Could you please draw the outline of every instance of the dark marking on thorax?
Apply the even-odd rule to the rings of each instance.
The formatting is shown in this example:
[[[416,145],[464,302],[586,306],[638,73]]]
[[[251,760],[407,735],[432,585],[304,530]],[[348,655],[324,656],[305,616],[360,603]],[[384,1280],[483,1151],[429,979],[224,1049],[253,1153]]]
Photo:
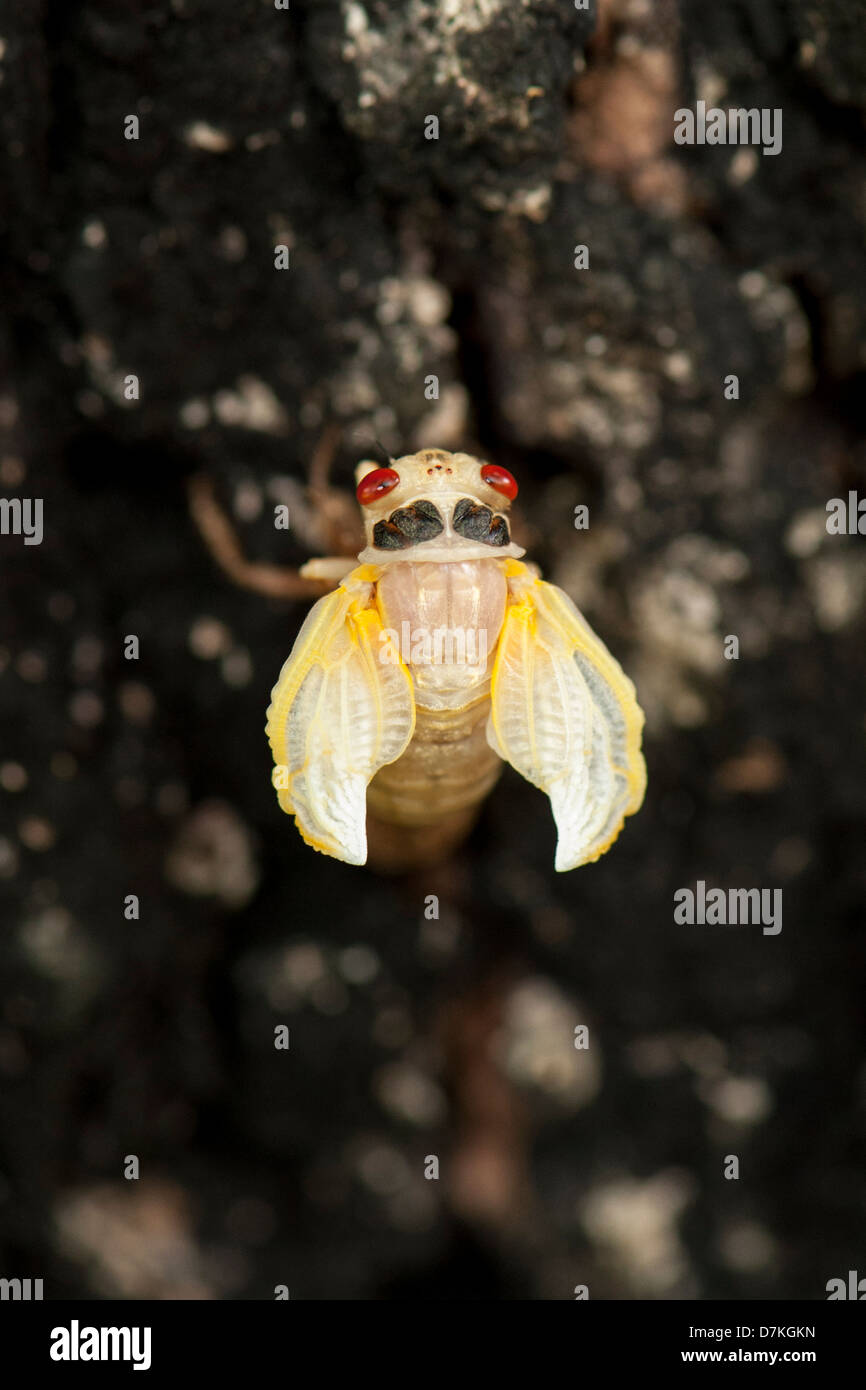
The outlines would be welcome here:
[[[438,536],[444,529],[444,523],[438,510],[430,501],[420,500],[408,507],[397,510],[385,521],[379,521],[373,528],[373,542],[375,547],[383,549],[403,549]]]
[[[495,515],[491,509],[468,498],[463,498],[455,506],[452,519],[453,530],[463,537],[496,547],[508,545],[510,540],[508,523],[503,516]]]

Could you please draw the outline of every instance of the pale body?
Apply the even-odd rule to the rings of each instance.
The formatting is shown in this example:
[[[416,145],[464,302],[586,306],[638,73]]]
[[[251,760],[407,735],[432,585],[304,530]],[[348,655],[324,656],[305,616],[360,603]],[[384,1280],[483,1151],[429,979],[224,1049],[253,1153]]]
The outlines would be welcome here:
[[[371,817],[383,824],[413,828],[438,825],[438,834],[414,835],[413,858],[417,863],[433,857],[468,830],[482,800],[498,778],[503,763],[487,741],[492,665],[506,610],[507,588],[503,562],[486,559],[450,562],[397,563],[386,570],[377,586],[377,605],[386,629],[402,633],[447,634],[451,639],[450,653],[444,641],[440,649],[405,652],[414,688],[416,719],[412,741],[398,760],[382,768],[371,781],[367,796],[369,838]],[[391,859],[388,834],[379,829],[380,859]],[[474,643],[464,641],[467,634],[474,634]],[[443,654],[454,659],[436,661]],[[457,641],[463,635],[462,653]]]
[[[564,594],[518,561],[524,552],[509,540],[506,499],[482,478],[478,459],[431,450],[395,461],[387,493],[364,507],[368,544],[337,592],[319,601],[309,616],[274,689],[268,724],[280,805],[293,814],[305,840],[324,852],[357,864],[367,859],[367,830],[376,859],[389,867],[431,860],[464,836],[505,760],[549,794],[559,830],[556,867],[563,870],[599,857],[643,798],[645,773],[639,745],[642,717],[631,684]],[[376,465],[360,465],[361,479]]]

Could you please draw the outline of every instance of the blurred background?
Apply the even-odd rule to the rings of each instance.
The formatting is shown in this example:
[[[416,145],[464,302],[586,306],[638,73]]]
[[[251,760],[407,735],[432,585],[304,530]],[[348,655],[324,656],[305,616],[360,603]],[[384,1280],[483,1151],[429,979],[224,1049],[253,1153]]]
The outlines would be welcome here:
[[[859,0],[611,1],[582,13],[565,0],[295,0],[286,12],[266,0],[72,0],[60,7],[35,0],[2,20],[3,269],[0,284],[0,493],[44,500],[44,543],[0,537],[0,889],[2,893],[0,1275],[45,1279],[45,1297],[246,1298],[385,1299],[568,1299],[584,1283],[593,1299],[824,1298],[827,1279],[866,1271],[864,988],[864,538],[827,535],[826,501],[865,486],[866,6]],[[295,566],[325,546],[306,488],[310,458],[328,424],[342,431],[331,478],[350,491],[353,465],[374,448],[467,447],[518,475],[522,544],[577,603],[635,680],[647,716],[648,800],[601,862],[558,877],[548,801],[507,769],[464,850],[438,869],[388,879],[314,855],[277,808],[263,728],[269,692],[308,605],[265,600],[234,586],[213,563],[189,517],[187,478],[208,475],[252,559]],[[674,110],[695,103],[783,109],[783,151],[673,144]],[[783,930],[674,924],[673,892],[696,883],[784,890]],[[273,529],[277,504],[289,504],[291,531]],[[289,247],[290,270],[274,270],[274,246]],[[274,1049],[277,1025],[290,1027],[290,1050]]]

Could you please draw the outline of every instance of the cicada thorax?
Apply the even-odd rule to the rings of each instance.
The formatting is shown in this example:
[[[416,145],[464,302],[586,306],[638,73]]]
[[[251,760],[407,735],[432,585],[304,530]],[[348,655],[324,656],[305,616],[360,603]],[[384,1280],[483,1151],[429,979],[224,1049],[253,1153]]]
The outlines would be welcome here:
[[[502,565],[492,559],[443,562],[411,562],[390,565],[382,571],[376,587],[376,601],[382,622],[412,675],[417,707],[461,709],[489,688],[490,666],[505,614],[507,587]]]
[[[402,867],[436,860],[467,833],[483,798],[495,781],[503,765],[486,740],[491,668],[505,613],[507,586],[502,564],[492,559],[443,562],[412,562],[387,566],[377,583],[376,602],[385,629],[413,679],[417,720],[412,741],[399,760],[382,768],[368,787],[368,832],[369,859],[382,867]],[[402,828],[397,836],[387,826]]]

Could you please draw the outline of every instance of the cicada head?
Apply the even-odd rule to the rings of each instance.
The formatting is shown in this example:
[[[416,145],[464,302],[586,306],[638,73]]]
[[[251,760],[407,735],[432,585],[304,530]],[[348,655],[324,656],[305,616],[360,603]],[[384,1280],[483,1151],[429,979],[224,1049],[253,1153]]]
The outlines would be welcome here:
[[[466,454],[428,449],[391,461],[386,468],[366,460],[356,468],[357,494],[364,518],[367,545],[358,558],[364,563],[385,564],[398,561],[428,561],[437,563],[489,558],[519,558],[526,552],[511,541],[508,514],[518,486],[509,471]]]

